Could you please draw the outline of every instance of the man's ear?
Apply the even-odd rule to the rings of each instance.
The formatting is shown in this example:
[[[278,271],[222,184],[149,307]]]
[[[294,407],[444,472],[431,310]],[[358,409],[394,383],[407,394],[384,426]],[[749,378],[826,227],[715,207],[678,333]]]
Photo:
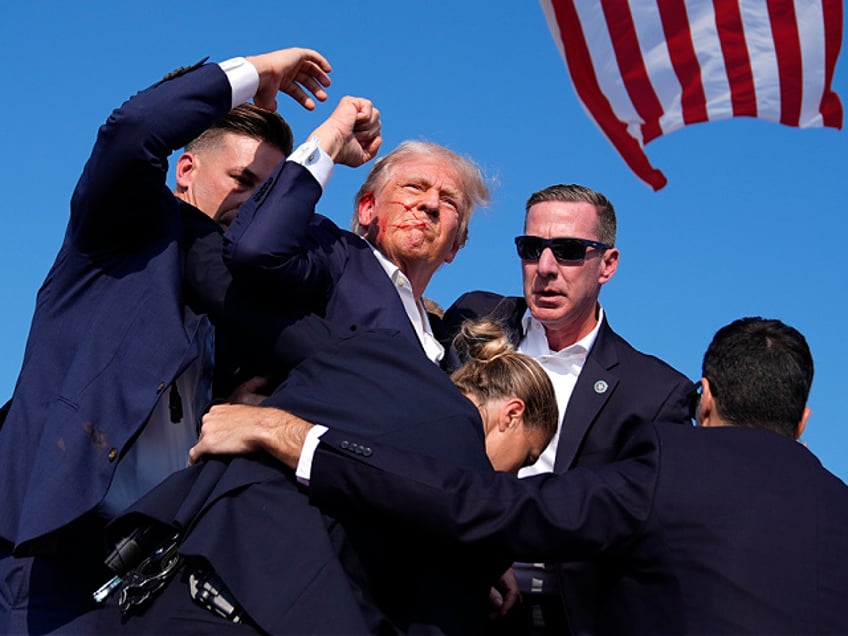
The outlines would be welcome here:
[[[619,260],[620,253],[618,248],[613,247],[605,250],[601,258],[601,270],[599,279],[599,283],[602,285],[609,281],[615,274]]]
[[[357,208],[358,220],[361,226],[368,228],[376,217],[375,208],[375,199],[374,194],[370,192],[366,192],[361,197]]]
[[[800,421],[798,424],[795,435],[795,439],[798,440],[803,433],[806,427],[809,418],[811,414],[811,410],[809,407],[805,407]]]
[[[196,168],[196,159],[192,152],[183,152],[177,160],[175,172],[175,176],[178,189],[185,192],[189,187],[191,183],[194,169]]]
[[[444,259],[444,263],[451,263],[454,259],[458,252],[460,248],[458,241],[454,243],[454,244],[450,252],[446,255]]]
[[[715,403],[715,399],[712,394],[710,384],[708,378],[701,378],[702,390],[698,411],[697,424],[704,427],[712,427],[724,425],[718,417]]]

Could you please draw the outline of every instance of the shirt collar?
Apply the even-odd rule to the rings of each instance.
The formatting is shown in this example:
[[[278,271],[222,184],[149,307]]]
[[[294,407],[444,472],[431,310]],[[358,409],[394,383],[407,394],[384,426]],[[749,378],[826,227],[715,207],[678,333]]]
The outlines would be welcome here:
[[[375,247],[369,243],[373,253],[378,262],[395,285],[400,278],[406,285],[411,285],[409,280],[401,270]]]
[[[529,307],[522,318],[522,326],[524,334],[520,347],[521,351],[533,357],[554,356],[564,358],[578,356],[585,359],[595,342],[605,315],[599,304],[598,309],[598,320],[595,326],[586,336],[569,346],[559,351],[552,351],[548,343],[544,326],[532,316]]]
[[[444,357],[445,351],[444,347],[435,337],[422,300],[414,298],[412,287],[408,277],[393,263],[371,244],[372,253],[386,273],[397,291],[412,326],[428,358],[435,362],[439,362]],[[406,291],[401,291],[402,287]]]

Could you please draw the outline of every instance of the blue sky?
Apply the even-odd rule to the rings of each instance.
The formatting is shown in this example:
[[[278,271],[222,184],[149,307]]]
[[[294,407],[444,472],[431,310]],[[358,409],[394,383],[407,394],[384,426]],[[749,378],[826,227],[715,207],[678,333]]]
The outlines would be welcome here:
[[[734,319],[752,314],[781,319],[806,334],[817,366],[810,404],[814,412],[803,438],[829,469],[848,481],[848,438],[842,394],[848,379],[848,309],[845,297],[848,266],[840,245],[848,229],[846,132],[829,129],[798,130],[748,118],[691,126],[650,143],[648,157],[670,179],[667,187],[656,194],[634,176],[579,105],[538,3],[501,0],[490,2],[417,1],[205,2],[60,2],[0,2],[0,50],[5,60],[2,144],[4,244],[0,257],[4,309],[0,315],[0,399],[11,394],[18,373],[37,291],[59,247],[67,219],[69,199],[100,124],[119,103],[174,68],[208,56],[214,61],[296,45],[319,49],[333,64],[330,101],[310,114],[283,98],[279,105],[301,141],[346,93],[371,98],[382,111],[386,150],[406,139],[431,139],[477,159],[492,183],[492,204],[473,218],[470,242],[453,263],[436,274],[427,294],[447,307],[463,291],[479,289],[520,295],[520,269],[511,241],[520,232],[524,202],[530,193],[554,183],[577,182],[604,192],[617,205],[621,266],[600,297],[613,327],[639,349],[660,356],[694,379],[699,377],[701,357],[715,330]],[[322,199],[319,210],[346,226],[363,172],[340,167]],[[843,58],[837,65],[834,89],[848,100],[848,72]]]

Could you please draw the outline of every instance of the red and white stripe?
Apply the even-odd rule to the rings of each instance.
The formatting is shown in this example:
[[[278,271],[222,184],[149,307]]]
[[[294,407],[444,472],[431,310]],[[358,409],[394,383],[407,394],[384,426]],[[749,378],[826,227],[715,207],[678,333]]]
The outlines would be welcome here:
[[[797,127],[842,127],[842,105],[830,86],[842,36],[842,0],[540,0],[556,43],[570,71],[579,100],[636,174],[656,190],[664,186],[667,178],[650,164],[643,148],[651,140],[689,124],[745,115]]]

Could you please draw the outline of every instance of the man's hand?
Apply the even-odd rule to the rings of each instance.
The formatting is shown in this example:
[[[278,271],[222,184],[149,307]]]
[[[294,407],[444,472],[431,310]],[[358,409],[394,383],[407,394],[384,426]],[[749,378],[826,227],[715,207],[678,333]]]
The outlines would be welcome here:
[[[271,407],[230,404],[215,405],[203,416],[201,432],[197,443],[189,452],[189,463],[194,464],[205,455],[215,454],[236,455],[248,454],[264,450],[291,468],[296,468],[305,438],[312,424],[286,411]]]
[[[328,98],[324,88],[331,84],[328,74],[331,70],[329,62],[317,51],[301,48],[288,48],[260,55],[245,57],[255,68],[259,75],[259,86],[254,98],[254,103],[261,108],[271,111],[277,111],[276,95],[278,91],[285,93],[310,111],[315,108],[315,102],[307,92],[312,93],[317,100],[324,101]]]
[[[270,389],[270,377],[266,376],[253,376],[236,387],[227,398],[227,402],[240,404],[244,404],[257,406],[268,397],[268,393],[263,393],[263,389]]]
[[[310,137],[319,136],[321,147],[336,163],[353,167],[358,167],[371,160],[377,153],[382,143],[380,113],[369,99],[347,96],[342,98],[339,104],[329,118],[316,129]]]
[[[509,568],[495,583],[490,590],[489,597],[491,611],[489,615],[490,620],[494,620],[503,616],[513,607],[520,597],[519,589],[516,577],[513,569]]]

